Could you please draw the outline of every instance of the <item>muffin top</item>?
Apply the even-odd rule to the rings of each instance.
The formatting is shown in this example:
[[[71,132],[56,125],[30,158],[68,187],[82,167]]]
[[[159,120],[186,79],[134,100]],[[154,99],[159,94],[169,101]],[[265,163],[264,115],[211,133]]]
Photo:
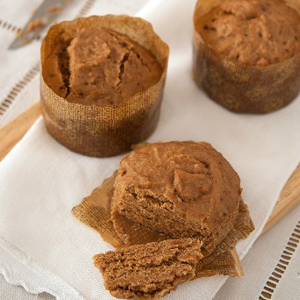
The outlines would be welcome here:
[[[82,29],[75,38],[57,46],[56,50],[49,56],[46,62],[48,72],[44,76],[47,84],[60,96],[67,99],[70,102],[99,106],[116,105],[132,97],[137,93],[144,91],[159,81],[162,74],[162,69],[154,56],[146,49],[124,35],[109,29],[92,27],[90,28]]]
[[[170,142],[162,143],[150,144],[140,149],[134,151],[121,161],[117,177],[115,183],[115,187],[117,194],[127,191],[131,193],[143,193],[147,196],[154,197],[171,210],[185,216],[186,219],[195,221],[198,223],[205,222],[212,231],[214,228],[222,226],[222,221],[227,220],[230,216],[237,213],[241,197],[240,179],[226,159],[209,144],[205,143],[187,142]]]
[[[231,59],[235,60],[248,65],[259,66],[266,66],[270,64],[278,63],[290,58],[300,53],[300,16],[297,11],[280,0],[224,0],[222,3],[214,8],[204,16],[198,18],[195,25],[203,40],[218,53],[225,55]]]

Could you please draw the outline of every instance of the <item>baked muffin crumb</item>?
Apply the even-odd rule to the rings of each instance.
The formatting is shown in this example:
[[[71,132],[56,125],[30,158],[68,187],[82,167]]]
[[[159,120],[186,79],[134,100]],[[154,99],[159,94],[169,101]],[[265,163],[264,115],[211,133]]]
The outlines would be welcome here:
[[[130,299],[157,299],[167,294],[172,290],[176,289],[178,285],[194,278],[197,264],[202,257],[200,250],[200,242],[196,239],[177,239],[132,246],[114,251],[107,252],[106,254],[99,254],[94,256],[94,265],[99,268],[104,278],[105,286],[114,297]]]

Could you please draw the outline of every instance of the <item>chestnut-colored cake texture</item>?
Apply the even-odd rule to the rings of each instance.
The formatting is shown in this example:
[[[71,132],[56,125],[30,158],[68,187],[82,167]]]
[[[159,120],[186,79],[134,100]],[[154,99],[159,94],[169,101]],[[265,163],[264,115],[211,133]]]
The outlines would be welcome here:
[[[112,223],[119,213],[128,219],[164,234],[172,238],[180,238],[193,237],[198,238],[203,242],[202,249],[206,254],[211,253],[232,228],[238,212],[241,199],[240,179],[226,159],[209,144],[192,142],[170,142],[150,144],[134,151],[121,161],[114,186],[115,190],[112,209]],[[113,227],[121,240],[125,243],[127,238],[117,225]]]
[[[168,64],[169,48],[154,31],[152,25],[141,18],[137,18],[124,15],[105,15],[81,18],[52,25],[49,29],[41,45],[41,108],[47,130],[55,139],[70,150],[86,155],[100,157],[113,156],[130,150],[132,145],[146,140],[156,128],[159,118]]]
[[[264,66],[284,61],[300,53],[300,15],[295,9],[287,5],[284,1],[278,0],[224,0],[221,4],[215,7],[202,17],[201,23],[195,24],[205,43],[206,43],[218,53],[245,64],[255,66]]]
[[[70,102],[89,105],[93,105],[102,107],[110,105],[117,105],[139,93],[144,91],[155,84],[160,80],[162,73],[162,68],[155,58],[147,49],[135,42],[125,35],[110,29],[102,28],[93,27],[81,29],[77,34],[75,38],[67,40],[57,46],[56,48],[46,60],[44,68],[48,71],[44,73],[44,78],[49,87],[58,95],[66,99]]]
[[[245,113],[264,114],[276,111],[286,106],[298,96],[300,88],[300,1],[290,0],[199,0],[196,5],[194,13],[193,60],[193,77],[198,86],[203,89],[210,99],[231,111],[239,113]]]
[[[129,299],[157,299],[167,294],[172,290],[176,289],[178,285],[194,278],[197,263],[202,257],[199,239],[186,239],[168,240],[140,245],[131,246],[126,248],[122,248],[102,254],[94,255],[94,262],[95,266],[100,269],[104,279],[105,286],[114,297]]]

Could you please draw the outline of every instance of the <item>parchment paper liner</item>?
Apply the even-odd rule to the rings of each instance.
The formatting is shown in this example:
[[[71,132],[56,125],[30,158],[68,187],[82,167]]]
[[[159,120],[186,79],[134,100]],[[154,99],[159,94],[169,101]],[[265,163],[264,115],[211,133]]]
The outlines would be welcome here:
[[[298,94],[300,90],[300,53],[291,58],[280,63],[272,64],[264,67],[250,66],[237,62],[217,53],[208,45],[204,42],[198,29],[205,21],[203,16],[216,6],[222,3],[224,0],[202,0],[197,2],[194,13],[193,61],[193,74],[195,82],[203,89],[212,100],[232,111],[242,113],[258,113],[260,114],[273,112],[289,104]],[[285,2],[299,11],[300,11],[300,2],[293,0],[286,0]]]
[[[237,253],[235,249],[236,243],[240,240],[247,237],[254,228],[246,205],[242,202],[240,206],[240,212],[234,226],[234,228],[218,246],[212,254],[202,259],[199,263],[196,270],[196,277],[206,277],[220,274],[223,275],[235,276],[235,277],[243,275],[242,267]],[[118,237],[113,227],[110,217],[110,211],[112,202],[113,190],[113,186],[117,171],[112,176],[103,181],[100,187],[96,188],[91,195],[83,199],[82,203],[72,209],[72,214],[83,223],[96,230],[105,241],[116,247],[125,247],[123,243]],[[119,224],[128,230],[126,233],[130,235],[130,240],[132,244],[139,244],[167,239],[168,237],[162,234],[159,234],[141,225],[135,223],[120,215],[119,216]]]
[[[169,52],[169,48],[154,32],[151,24],[140,18],[135,18],[124,15],[107,15],[105,16],[92,16],[88,18],[80,18],[73,21],[59,23],[51,27],[42,43],[41,52],[41,64],[42,68],[41,85],[41,105],[45,124],[50,134],[59,142],[71,150],[87,155],[102,157],[116,155],[122,152],[129,150],[131,145],[144,140],[152,134],[156,127],[158,121],[166,76]],[[101,107],[71,103],[54,93],[45,82],[43,76],[47,70],[43,67],[45,59],[49,55],[56,44],[75,36],[79,29],[95,26],[109,28],[126,35],[150,51],[161,65],[163,70],[162,76],[158,82],[143,92],[136,94],[131,98],[116,106]]]

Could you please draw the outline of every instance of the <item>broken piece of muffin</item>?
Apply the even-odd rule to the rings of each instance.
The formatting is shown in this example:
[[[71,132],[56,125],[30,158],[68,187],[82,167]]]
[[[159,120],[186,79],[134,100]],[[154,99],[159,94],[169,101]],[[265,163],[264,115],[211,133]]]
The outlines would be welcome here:
[[[232,228],[238,214],[241,197],[240,179],[226,159],[209,144],[192,142],[170,142],[150,144],[134,151],[121,161],[114,187],[115,187],[112,210],[112,223],[119,214],[135,222],[159,232],[163,233],[171,238],[181,238],[192,237],[200,239],[203,243],[202,247],[203,253],[210,254]],[[114,223],[114,228],[120,239],[126,244],[128,238]]]
[[[200,240],[187,238],[186,239],[168,240],[140,245],[131,246],[127,248],[122,248],[115,251],[110,251],[105,254],[99,254],[94,256],[94,265],[99,268],[104,278],[105,286],[114,297],[129,299],[157,299],[167,294],[172,290],[176,289],[178,285],[194,278],[197,264],[202,257],[200,250]]]

